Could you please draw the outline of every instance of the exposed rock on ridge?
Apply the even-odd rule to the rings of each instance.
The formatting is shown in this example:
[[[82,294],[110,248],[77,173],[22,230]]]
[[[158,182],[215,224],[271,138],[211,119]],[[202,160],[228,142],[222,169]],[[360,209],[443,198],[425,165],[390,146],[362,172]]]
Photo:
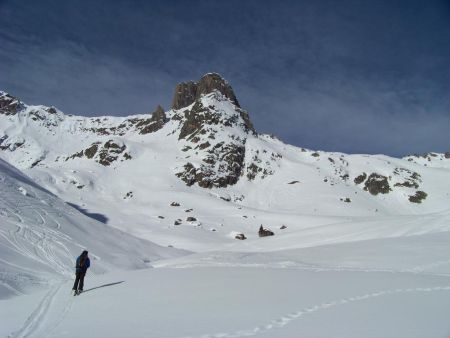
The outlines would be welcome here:
[[[14,115],[23,108],[23,104],[16,98],[4,92],[0,91],[0,114],[10,115]]]
[[[188,106],[195,102],[201,95],[208,94],[216,90],[221,93],[237,106],[240,107],[236,97],[232,88],[219,74],[213,73],[208,73],[203,76],[198,83],[191,81],[179,83],[176,87],[174,96],[172,102],[172,109],[180,109]]]
[[[167,121],[168,123],[168,118],[167,118],[163,108],[159,105],[158,105],[156,109],[152,114],[151,118],[140,122],[135,126],[139,129],[142,128],[140,131],[140,134],[146,134],[158,131],[159,130],[164,126]]]

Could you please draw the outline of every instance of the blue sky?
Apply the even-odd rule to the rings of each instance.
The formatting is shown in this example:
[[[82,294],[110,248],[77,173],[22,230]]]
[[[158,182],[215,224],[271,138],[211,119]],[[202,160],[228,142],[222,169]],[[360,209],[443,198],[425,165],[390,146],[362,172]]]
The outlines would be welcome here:
[[[152,111],[158,103],[169,109],[175,84],[182,81],[199,79],[206,72],[218,72],[230,82],[242,106],[247,110],[258,131],[274,134],[290,144],[316,149],[354,153],[382,153],[396,156],[431,151],[450,151],[450,2],[441,0],[315,1],[59,1],[0,1],[0,89],[19,97],[27,103],[53,105],[68,113],[84,115],[125,115]]]

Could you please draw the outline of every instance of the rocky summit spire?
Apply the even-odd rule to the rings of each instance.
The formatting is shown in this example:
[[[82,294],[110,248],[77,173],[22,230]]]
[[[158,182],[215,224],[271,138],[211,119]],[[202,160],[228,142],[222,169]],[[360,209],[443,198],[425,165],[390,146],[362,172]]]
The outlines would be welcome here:
[[[23,109],[23,104],[20,100],[15,97],[12,96],[5,92],[1,91],[0,92],[0,114],[9,115],[13,115],[17,113],[22,107]]]
[[[201,96],[201,95],[210,93],[214,90],[217,90],[233,102],[236,106],[240,107],[236,97],[232,88],[218,73],[207,73],[197,82],[192,81],[180,83],[176,86],[174,96],[172,102],[172,109],[181,109],[191,104]]]

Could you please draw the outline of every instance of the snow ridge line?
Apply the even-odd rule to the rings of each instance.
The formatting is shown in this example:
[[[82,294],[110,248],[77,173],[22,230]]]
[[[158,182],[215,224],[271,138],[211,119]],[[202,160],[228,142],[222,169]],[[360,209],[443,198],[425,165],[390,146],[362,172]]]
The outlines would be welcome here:
[[[41,327],[50,308],[56,296],[63,285],[61,282],[59,285],[53,286],[43,298],[35,310],[31,314],[25,322],[22,328],[8,336],[8,338],[24,338],[29,337],[37,331]]]
[[[362,301],[383,296],[404,293],[419,292],[450,291],[450,286],[442,286],[440,287],[429,287],[415,288],[399,289],[383,290],[356,296],[340,299],[311,306],[295,312],[292,312],[277,319],[273,320],[269,323],[265,325],[261,325],[251,329],[241,330],[229,333],[223,333],[205,334],[198,336],[186,336],[181,338],[233,338],[253,336],[286,326],[293,320],[300,319],[306,315],[310,314],[333,307],[354,302]]]

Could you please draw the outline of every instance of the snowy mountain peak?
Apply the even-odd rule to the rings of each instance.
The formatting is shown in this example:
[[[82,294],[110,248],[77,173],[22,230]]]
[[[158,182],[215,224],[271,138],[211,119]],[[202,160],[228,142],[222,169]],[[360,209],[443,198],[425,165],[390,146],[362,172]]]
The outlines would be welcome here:
[[[189,106],[203,95],[208,94],[216,90],[229,99],[236,106],[240,107],[237,99],[232,88],[226,80],[216,73],[208,73],[203,75],[198,82],[190,81],[177,84],[172,102],[172,109],[180,109]]]

